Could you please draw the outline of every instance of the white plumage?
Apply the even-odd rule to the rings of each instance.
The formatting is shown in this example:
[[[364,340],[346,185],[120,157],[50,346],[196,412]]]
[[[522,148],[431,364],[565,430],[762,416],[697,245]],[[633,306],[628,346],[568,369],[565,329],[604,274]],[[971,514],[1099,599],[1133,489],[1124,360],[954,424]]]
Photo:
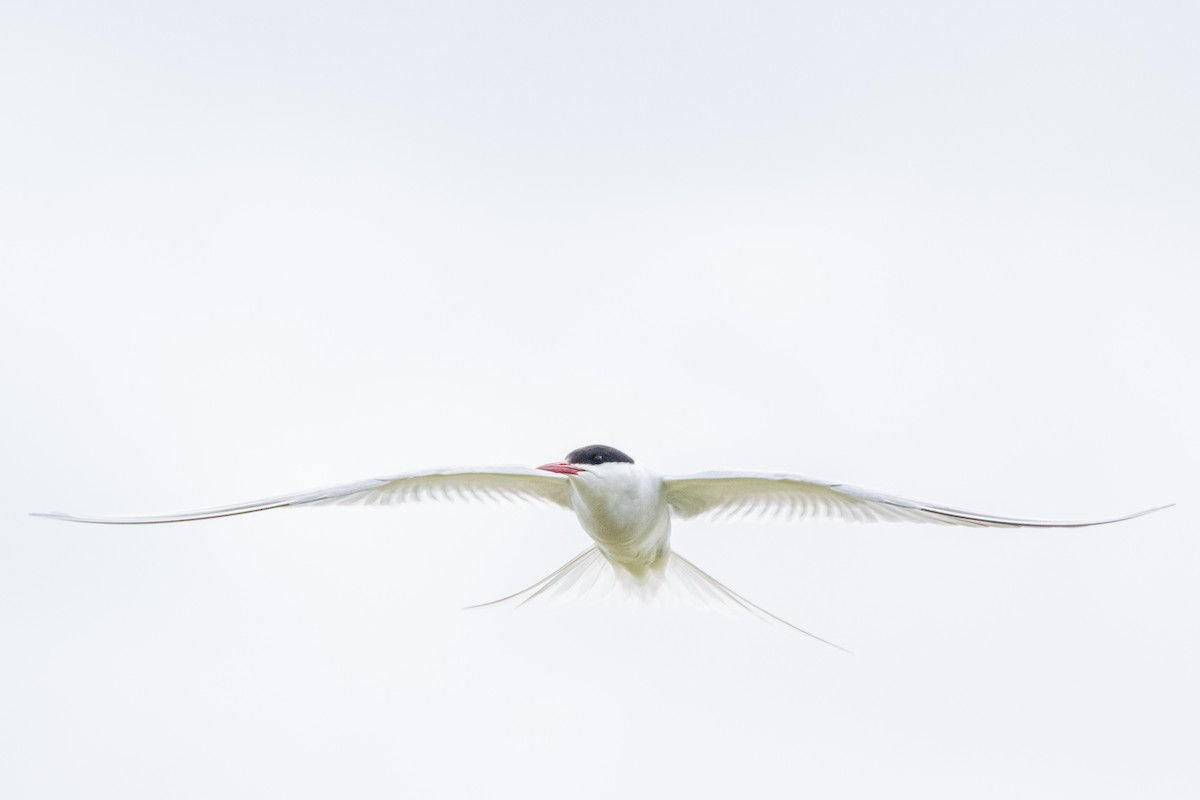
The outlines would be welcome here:
[[[685,520],[703,515],[724,516],[770,515],[784,518],[835,517],[858,522],[906,521],[982,527],[1083,527],[1127,520],[1168,507],[1164,506],[1112,519],[1088,521],[1051,521],[1000,517],[894,497],[851,486],[787,474],[722,471],[663,477],[637,464],[622,452],[599,444],[574,450],[565,460],[533,468],[521,466],[448,468],[415,472],[188,513],[137,517],[85,517],[54,513],[34,515],[73,521],[108,524],[152,524],[201,520],[287,507],[330,505],[387,505],[430,499],[510,499],[545,502],[572,511],[594,545],[537,584],[497,602],[529,600],[570,591],[579,594],[622,587],[648,598],[670,591],[701,605],[744,610],[791,625],[739,596],[670,549],[671,519]]]

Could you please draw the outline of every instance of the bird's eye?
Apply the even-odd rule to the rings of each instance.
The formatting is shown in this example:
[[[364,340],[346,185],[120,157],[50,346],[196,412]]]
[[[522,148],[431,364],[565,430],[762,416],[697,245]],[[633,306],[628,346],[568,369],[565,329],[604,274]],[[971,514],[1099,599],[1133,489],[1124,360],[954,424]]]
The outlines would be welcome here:
[[[603,462],[603,455],[597,453],[593,458],[594,463],[598,464]]]

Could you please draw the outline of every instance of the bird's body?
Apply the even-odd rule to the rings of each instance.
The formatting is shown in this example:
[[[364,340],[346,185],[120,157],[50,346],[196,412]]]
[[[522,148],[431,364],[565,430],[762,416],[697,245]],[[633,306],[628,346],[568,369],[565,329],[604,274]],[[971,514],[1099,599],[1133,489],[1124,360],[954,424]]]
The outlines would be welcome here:
[[[671,516],[664,495],[662,478],[639,465],[628,463],[612,463],[603,470],[595,470],[571,479],[571,506],[581,526],[607,559],[637,577],[661,568],[670,551]]]
[[[397,503],[430,498],[504,497],[544,501],[572,511],[594,545],[554,573],[525,590],[507,598],[526,600],[568,587],[593,584],[599,574],[608,574],[647,597],[672,583],[690,597],[704,603],[744,609],[789,624],[744,599],[670,549],[671,521],[699,516],[760,513],[788,517],[836,516],[853,521],[908,521],[981,527],[1084,527],[1130,519],[1160,509],[1151,509],[1115,519],[1078,522],[1032,520],[993,516],[894,497],[846,485],[788,474],[723,471],[664,477],[637,464],[620,450],[595,444],[570,452],[565,460],[536,467],[474,467],[427,470],[196,512],[148,517],[104,518],[49,514],[35,515],[85,522],[112,524],[149,524],[200,520],[295,506]]]

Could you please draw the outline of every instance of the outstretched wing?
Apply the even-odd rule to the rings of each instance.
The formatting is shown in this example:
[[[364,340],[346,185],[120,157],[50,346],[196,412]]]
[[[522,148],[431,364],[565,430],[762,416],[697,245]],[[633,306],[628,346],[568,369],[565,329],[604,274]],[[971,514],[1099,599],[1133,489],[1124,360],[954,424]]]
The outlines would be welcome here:
[[[237,515],[291,506],[337,505],[373,505],[396,504],[427,499],[516,499],[548,502],[570,509],[570,489],[567,477],[520,466],[505,467],[476,467],[437,469],[369,480],[318,490],[186,513],[154,516],[128,517],[82,517],[58,513],[36,514],[32,516],[102,524],[150,524],[189,521]]]
[[[666,499],[676,517],[686,519],[706,514],[718,516],[772,515],[790,518],[817,517],[835,517],[862,522],[907,521],[987,527],[1083,527],[1127,520],[1169,507],[1163,506],[1111,519],[1087,521],[1054,521],[1011,518],[978,513],[886,495],[848,485],[815,480],[788,474],[716,471],[664,478]]]

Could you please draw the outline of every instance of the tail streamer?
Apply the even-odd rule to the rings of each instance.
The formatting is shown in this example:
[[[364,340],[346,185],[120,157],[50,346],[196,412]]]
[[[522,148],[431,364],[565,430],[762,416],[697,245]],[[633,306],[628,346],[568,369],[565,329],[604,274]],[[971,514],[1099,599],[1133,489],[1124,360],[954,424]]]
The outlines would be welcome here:
[[[609,561],[597,547],[590,547],[553,572],[525,589],[496,600],[466,607],[472,609],[504,605],[520,607],[535,601],[540,603],[566,599],[588,603],[603,602],[617,595],[672,606],[683,604],[702,609],[738,614],[747,614],[763,621],[778,623],[822,643],[847,653],[851,651],[801,628],[761,607],[729,588],[676,552],[670,552],[662,565],[638,577]]]

